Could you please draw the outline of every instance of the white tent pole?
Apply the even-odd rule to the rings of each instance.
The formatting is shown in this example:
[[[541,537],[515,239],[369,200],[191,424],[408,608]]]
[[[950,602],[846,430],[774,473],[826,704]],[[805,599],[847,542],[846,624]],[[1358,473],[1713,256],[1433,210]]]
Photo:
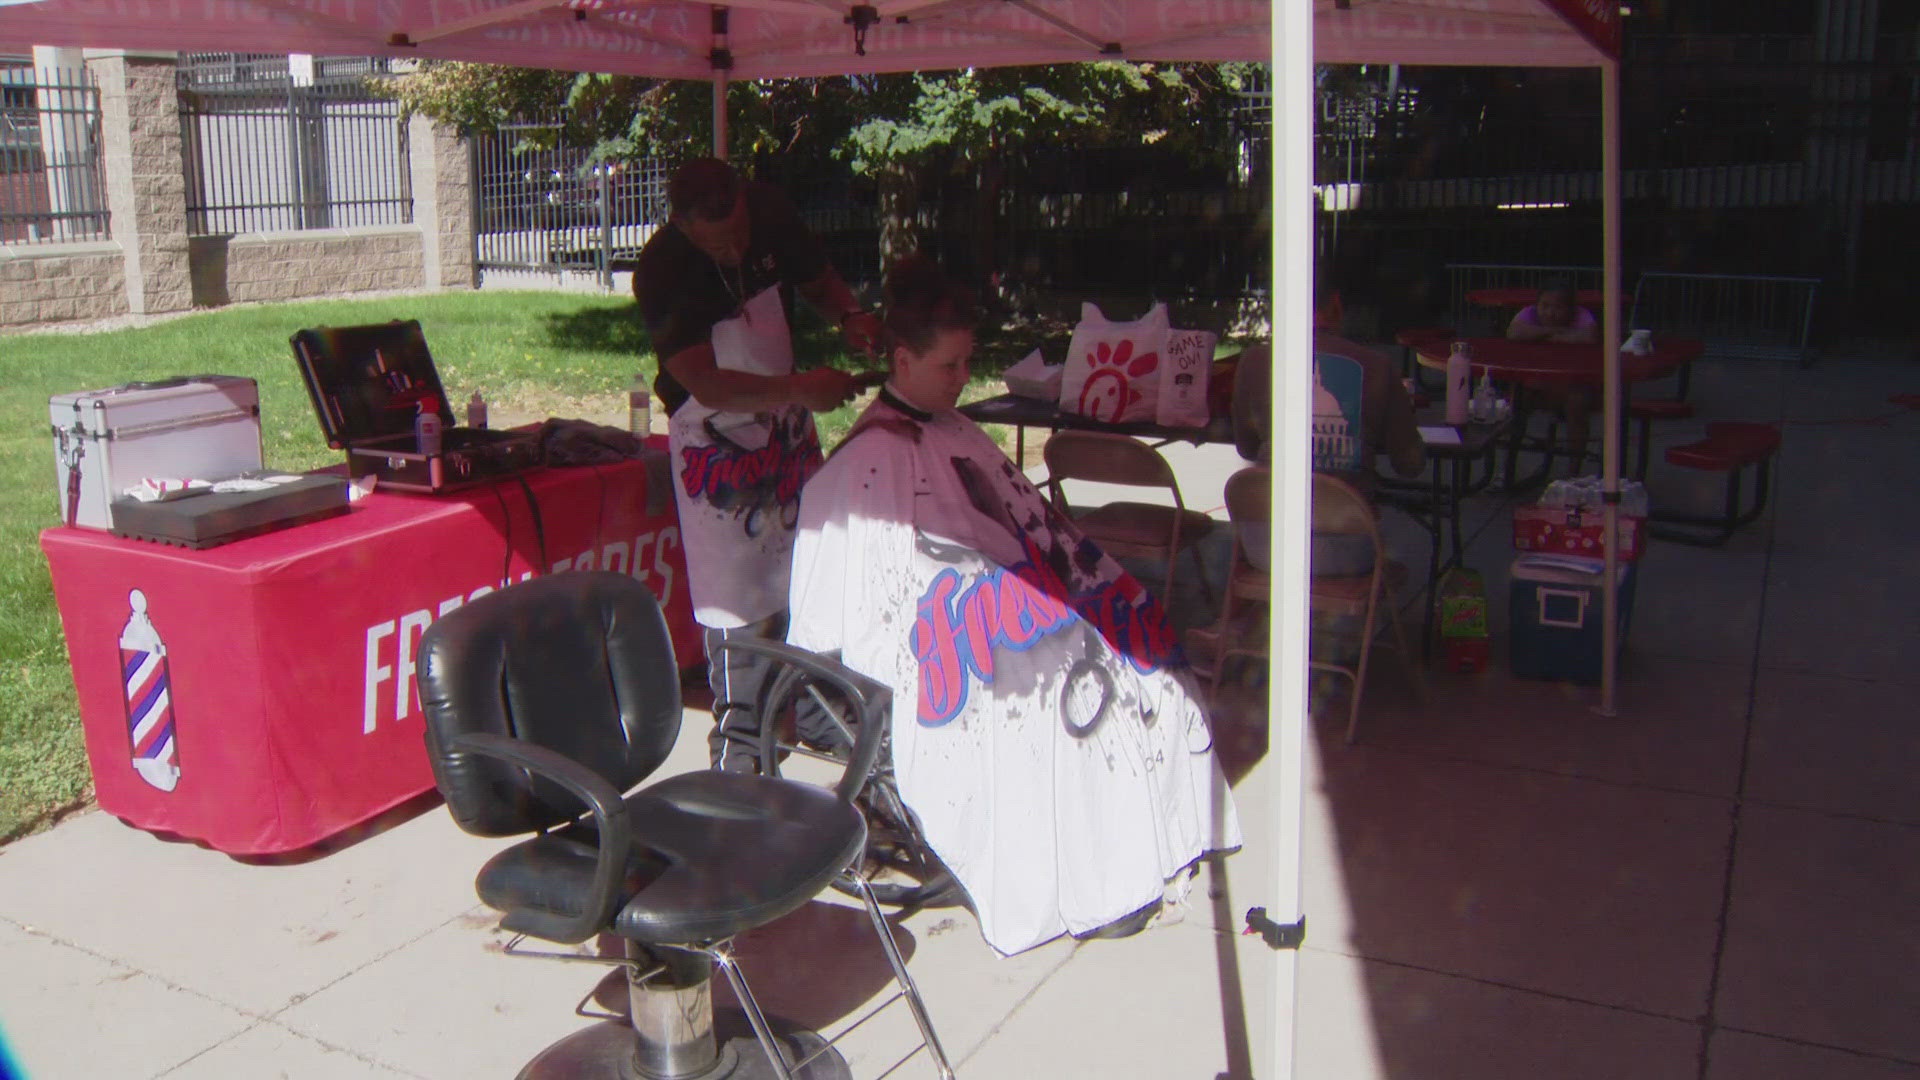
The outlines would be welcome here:
[[[1284,925],[1301,920],[1301,822],[1307,742],[1307,608],[1309,513],[1311,485],[1311,307],[1313,263],[1313,5],[1305,3],[1274,4],[1272,17],[1271,234],[1272,399],[1271,408],[1273,501],[1269,559],[1273,574],[1269,612],[1270,671],[1268,681],[1269,752],[1276,767],[1268,827],[1274,840],[1274,878],[1264,901],[1269,918]],[[1289,1080],[1294,1074],[1297,950],[1273,950],[1273,1009],[1268,1065],[1260,1074],[1272,1080]]]
[[[1603,378],[1602,470],[1603,478],[1603,546],[1606,569],[1603,576],[1601,700],[1596,711],[1605,716],[1617,716],[1615,696],[1617,674],[1618,600],[1615,589],[1619,569],[1616,533],[1619,514],[1620,425],[1623,407],[1620,371],[1621,317],[1621,263],[1619,63],[1609,56],[1600,64],[1601,90],[1603,269],[1603,303],[1601,343]]]
[[[713,157],[723,161],[728,159],[728,120],[727,95],[728,77],[732,62],[729,39],[729,9],[723,5],[714,5],[711,12],[711,49],[709,57],[712,68],[712,97]]]

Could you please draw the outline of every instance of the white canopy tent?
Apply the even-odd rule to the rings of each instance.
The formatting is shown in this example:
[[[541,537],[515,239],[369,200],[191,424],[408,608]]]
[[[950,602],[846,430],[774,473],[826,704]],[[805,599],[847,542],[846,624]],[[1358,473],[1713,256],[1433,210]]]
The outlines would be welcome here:
[[[1603,91],[1604,341],[1619,341],[1618,7],[1609,0],[1317,0],[1271,4],[1257,0],[879,0],[863,5],[824,0],[736,0],[724,4],[671,0],[0,0],[0,52],[37,46],[424,57],[710,81],[1110,60],[1269,61],[1274,65],[1273,304],[1275,362],[1285,371],[1307,372],[1311,338],[1313,64],[1318,63],[1598,67]],[[1249,893],[1280,924],[1300,919],[1299,830],[1304,741],[1310,389],[1304,377],[1275,380],[1273,430],[1295,434],[1275,448],[1275,599],[1271,615],[1270,749],[1277,772],[1275,879]],[[1290,1076],[1293,992],[1293,953],[1275,952],[1275,1038],[1256,1060],[1263,1076]],[[1618,359],[1609,350],[1604,391],[1604,470],[1607,492],[1618,491]],[[1612,712],[1614,696],[1614,598],[1608,589],[1601,711]]]

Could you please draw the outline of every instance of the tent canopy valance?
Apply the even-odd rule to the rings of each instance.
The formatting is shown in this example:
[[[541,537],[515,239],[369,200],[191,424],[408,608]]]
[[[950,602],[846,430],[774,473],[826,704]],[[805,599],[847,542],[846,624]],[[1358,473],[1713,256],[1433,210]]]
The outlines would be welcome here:
[[[0,47],[23,51],[33,45],[425,57],[706,80],[720,67],[730,80],[1053,63],[1103,59],[1221,61],[1270,59],[1272,4],[1259,0],[884,0],[862,5],[819,0],[740,0],[724,5],[677,0],[0,0]],[[1582,66],[1618,52],[1618,6],[1599,0],[1313,0],[1314,58],[1321,63]]]

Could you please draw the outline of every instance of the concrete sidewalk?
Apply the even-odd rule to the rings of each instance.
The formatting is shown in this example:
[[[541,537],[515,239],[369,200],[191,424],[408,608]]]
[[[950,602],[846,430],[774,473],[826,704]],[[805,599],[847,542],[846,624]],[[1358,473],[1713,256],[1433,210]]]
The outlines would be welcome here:
[[[1593,692],[1504,675],[1508,501],[1494,494],[1470,502],[1468,562],[1489,577],[1495,665],[1477,677],[1429,670],[1429,701],[1417,705],[1390,659],[1373,666],[1358,746],[1345,746],[1339,702],[1313,724],[1302,827],[1308,940],[1300,957],[1298,1022],[1275,1024],[1264,943],[1233,932],[1272,882],[1272,774],[1258,687],[1231,687],[1218,730],[1248,840],[1178,919],[1127,940],[1052,943],[1011,959],[994,956],[964,909],[924,910],[901,919],[902,939],[947,1049],[964,1077],[1208,1078],[1251,1075],[1275,1030],[1293,1031],[1297,1076],[1338,1080],[1920,1078],[1920,733],[1911,699],[1920,691],[1920,571],[1908,551],[1920,528],[1920,415],[1887,405],[1890,393],[1920,389],[1916,365],[1828,359],[1806,371],[1767,364],[1702,364],[1693,384],[1701,419],[1775,419],[1786,424],[1771,513],[1719,550],[1655,543],[1644,562],[1615,719],[1592,713]],[[0,1026],[29,1077],[453,1077],[510,1075],[549,1043],[591,1022],[572,1011],[618,1003],[601,968],[504,956],[492,914],[473,899],[473,875],[499,842],[466,837],[431,803],[411,807],[332,853],[293,865],[255,865],[147,835],[95,811],[0,850]],[[831,896],[742,942],[742,959],[771,1013],[831,1033],[855,1023],[888,992],[885,965],[858,911]],[[931,1077],[904,1009],[890,1007],[841,1044],[857,1077]],[[1217,486],[1239,462],[1224,448],[1171,448],[1190,505],[1218,507]],[[1663,470],[1656,450],[1656,500],[1716,505],[1718,482]],[[706,714],[690,710],[672,768],[703,765]],[[1424,567],[1424,535],[1389,513],[1390,544],[1408,565]],[[1670,444],[1698,424],[1657,431]],[[1186,584],[1175,606],[1196,618]]]

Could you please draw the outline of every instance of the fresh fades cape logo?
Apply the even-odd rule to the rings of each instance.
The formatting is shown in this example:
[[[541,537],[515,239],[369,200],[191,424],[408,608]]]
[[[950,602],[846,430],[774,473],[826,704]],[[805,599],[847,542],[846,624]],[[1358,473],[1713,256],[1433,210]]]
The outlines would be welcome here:
[[[779,506],[783,522],[796,514],[801,488],[823,463],[818,437],[804,413],[773,417],[767,445],[752,451],[730,442],[682,447],[681,483],[690,497],[708,502],[721,509],[749,510],[771,506]]]
[[[931,728],[951,722],[966,707],[972,676],[986,686],[994,683],[998,649],[1024,653],[1070,625],[1076,617],[1092,625],[1137,670],[1145,674],[1182,661],[1167,613],[1156,603],[1143,599],[1140,584],[1130,576],[1100,584],[1080,595],[1070,596],[1063,582],[1047,568],[1031,541],[1022,541],[1028,558],[1014,567],[993,569],[964,584],[960,572],[949,567],[937,573],[920,598],[910,644],[919,665],[918,723]]]

